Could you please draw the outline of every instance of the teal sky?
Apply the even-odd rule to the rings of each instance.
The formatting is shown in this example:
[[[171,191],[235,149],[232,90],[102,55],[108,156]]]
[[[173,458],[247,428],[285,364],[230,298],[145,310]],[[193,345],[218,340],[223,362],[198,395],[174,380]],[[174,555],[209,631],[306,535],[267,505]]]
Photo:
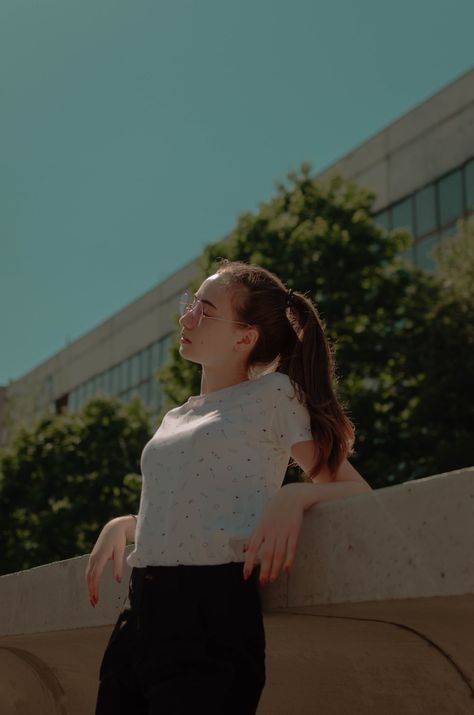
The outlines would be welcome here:
[[[333,0],[324,4],[308,0],[148,0],[0,0],[0,322],[1,327],[0,384],[16,379],[116,312],[200,254],[204,244],[224,238],[242,211],[253,211],[273,195],[275,182],[307,160],[319,171],[473,66],[474,3],[470,0],[401,0],[391,3],[369,0]]]

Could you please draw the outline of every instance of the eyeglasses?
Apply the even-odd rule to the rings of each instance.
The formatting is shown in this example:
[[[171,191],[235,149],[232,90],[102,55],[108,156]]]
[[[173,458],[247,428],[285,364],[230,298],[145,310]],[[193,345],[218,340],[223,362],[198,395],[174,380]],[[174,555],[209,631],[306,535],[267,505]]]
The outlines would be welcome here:
[[[190,327],[199,327],[203,317],[209,319],[219,320],[227,322],[237,323],[251,327],[250,324],[240,321],[236,321],[213,316],[210,316],[203,313],[203,305],[201,300],[194,296],[192,301],[189,291],[185,291],[181,296],[179,303],[179,309],[180,317],[191,311],[188,317],[191,323]]]

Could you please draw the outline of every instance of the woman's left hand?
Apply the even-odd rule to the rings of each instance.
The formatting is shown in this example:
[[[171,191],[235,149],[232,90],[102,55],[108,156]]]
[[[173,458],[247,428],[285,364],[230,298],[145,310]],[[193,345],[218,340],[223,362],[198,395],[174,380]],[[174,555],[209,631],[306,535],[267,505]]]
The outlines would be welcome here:
[[[283,486],[272,498],[265,508],[256,526],[246,544],[246,554],[244,566],[244,579],[249,577],[255,565],[255,559],[260,547],[263,543],[260,565],[260,584],[262,585],[268,581],[275,581],[281,570],[282,565],[287,574],[294,561],[298,537],[302,522],[304,511],[304,489],[300,489],[301,484],[291,483]]]

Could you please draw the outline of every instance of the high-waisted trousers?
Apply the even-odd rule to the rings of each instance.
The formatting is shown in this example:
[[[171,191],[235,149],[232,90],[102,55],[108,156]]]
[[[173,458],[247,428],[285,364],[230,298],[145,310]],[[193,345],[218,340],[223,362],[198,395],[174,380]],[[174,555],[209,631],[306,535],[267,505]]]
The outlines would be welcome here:
[[[95,715],[187,715],[193,712],[202,712],[208,715],[255,715],[265,681],[265,635],[262,614],[257,565],[247,580],[243,579],[243,561],[214,565],[189,565],[133,567],[129,584],[128,603],[119,615],[105,650],[100,668]]]

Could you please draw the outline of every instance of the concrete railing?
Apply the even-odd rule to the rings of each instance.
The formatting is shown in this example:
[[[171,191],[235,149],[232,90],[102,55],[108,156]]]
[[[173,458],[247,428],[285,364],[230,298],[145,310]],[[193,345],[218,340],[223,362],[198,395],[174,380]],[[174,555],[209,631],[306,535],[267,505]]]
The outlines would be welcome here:
[[[327,715],[421,715],[468,715],[474,708],[474,466],[315,506],[304,515],[296,559],[288,577],[284,575],[261,589],[267,648],[267,680],[258,711],[260,715],[302,715],[320,713]],[[100,581],[100,602],[95,610],[90,605],[84,579],[87,555],[0,577],[0,710],[3,715],[46,714],[93,715],[98,685],[99,667],[108,638],[127,597],[130,570],[125,561],[122,583],[118,585],[112,578],[112,562],[108,562]]]

